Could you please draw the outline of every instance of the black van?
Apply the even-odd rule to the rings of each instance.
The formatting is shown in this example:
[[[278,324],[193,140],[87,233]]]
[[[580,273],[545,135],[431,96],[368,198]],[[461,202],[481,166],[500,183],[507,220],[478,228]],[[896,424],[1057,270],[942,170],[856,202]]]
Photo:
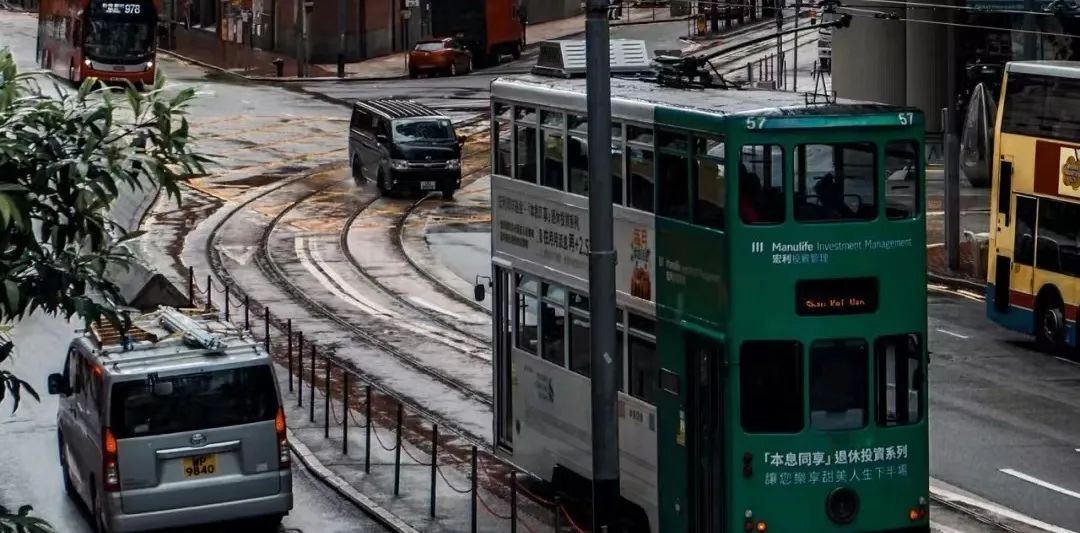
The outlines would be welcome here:
[[[444,198],[451,198],[461,184],[461,149],[464,143],[464,137],[458,137],[450,119],[442,114],[413,101],[392,99],[379,99],[355,102],[351,118],[349,141],[349,154],[353,177],[358,182],[363,179],[375,181],[382,195],[398,191],[417,192],[440,191]]]

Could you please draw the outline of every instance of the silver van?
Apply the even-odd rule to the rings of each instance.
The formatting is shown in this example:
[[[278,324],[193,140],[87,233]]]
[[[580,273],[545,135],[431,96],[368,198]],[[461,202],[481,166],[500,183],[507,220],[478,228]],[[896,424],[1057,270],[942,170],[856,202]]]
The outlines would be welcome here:
[[[169,307],[133,319],[133,325],[124,336],[108,324],[97,323],[71,343],[63,373],[48,376],[49,393],[60,395],[57,424],[59,458],[67,493],[88,508],[96,532],[130,532],[251,518],[272,532],[292,507],[292,482],[284,413],[271,359],[256,341],[233,326],[210,316],[193,316]]]

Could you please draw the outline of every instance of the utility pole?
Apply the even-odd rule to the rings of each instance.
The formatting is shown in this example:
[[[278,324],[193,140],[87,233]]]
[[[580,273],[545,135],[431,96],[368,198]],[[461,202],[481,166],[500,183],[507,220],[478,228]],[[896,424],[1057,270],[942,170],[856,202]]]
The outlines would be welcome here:
[[[945,152],[945,240],[948,268],[953,272],[958,272],[960,265],[959,239],[960,235],[959,168],[959,145],[957,133],[958,120],[957,105],[957,66],[955,24],[955,10],[950,9],[948,15],[949,24],[947,28],[947,50],[945,56],[947,60],[946,86],[947,96],[945,114],[943,122],[943,137]]]
[[[792,91],[797,93],[798,89],[798,63],[799,35],[797,31],[794,35],[792,79],[793,80]],[[802,0],[795,0],[795,11],[794,26],[796,30],[798,29]]]
[[[1035,13],[1039,11],[1037,4],[1034,0],[1024,0],[1024,14],[1022,18],[1022,27],[1027,33],[1023,33],[1023,59],[1028,60],[1036,60],[1038,56],[1037,50],[1038,36],[1035,32],[1039,31]]]
[[[339,37],[339,48],[337,60],[337,77],[345,77],[345,65],[346,41],[346,25],[347,13],[346,0],[338,0],[338,15]]]
[[[303,77],[303,16],[305,0],[294,0],[295,4],[294,25],[294,34],[296,51],[295,53],[296,57],[297,73],[297,77]]]
[[[618,423],[616,408],[617,373],[620,369],[621,357],[616,352],[615,307],[615,276],[616,256],[614,251],[611,158],[611,102],[608,11],[607,0],[587,0],[586,41],[589,175],[590,271],[591,393],[593,500],[593,532],[614,532],[617,521],[620,486]]]
[[[783,44],[783,17],[782,6],[779,0],[773,0],[773,7],[775,12],[777,35],[777,48],[775,64],[776,75],[775,77],[776,89],[781,89],[785,84]],[[797,33],[796,35],[796,47],[797,45]]]
[[[310,34],[309,27],[310,21],[309,12],[314,6],[314,0],[305,0],[302,12],[302,22],[303,60],[303,67],[304,77],[310,77]]]

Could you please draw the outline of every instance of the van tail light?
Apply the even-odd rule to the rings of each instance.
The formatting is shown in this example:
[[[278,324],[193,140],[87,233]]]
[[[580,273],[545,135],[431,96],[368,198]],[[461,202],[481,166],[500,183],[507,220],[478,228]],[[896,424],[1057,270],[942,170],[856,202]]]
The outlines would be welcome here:
[[[118,466],[118,444],[110,428],[105,428],[103,436],[103,487],[106,492],[115,492],[120,490],[120,482]]]
[[[290,466],[290,454],[286,434],[286,422],[283,408],[279,406],[275,419],[275,427],[279,452],[279,469],[288,469]]]

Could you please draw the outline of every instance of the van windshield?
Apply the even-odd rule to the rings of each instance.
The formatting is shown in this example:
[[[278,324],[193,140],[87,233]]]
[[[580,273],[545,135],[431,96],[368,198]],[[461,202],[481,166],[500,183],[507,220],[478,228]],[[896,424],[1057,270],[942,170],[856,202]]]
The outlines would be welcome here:
[[[406,143],[448,142],[455,140],[454,130],[450,119],[406,119],[393,121],[393,136],[395,142]]]
[[[147,379],[115,383],[112,388],[110,427],[117,438],[139,437],[208,429],[271,420],[275,417],[278,403],[274,381],[269,365],[218,370],[158,378],[153,383]]]

